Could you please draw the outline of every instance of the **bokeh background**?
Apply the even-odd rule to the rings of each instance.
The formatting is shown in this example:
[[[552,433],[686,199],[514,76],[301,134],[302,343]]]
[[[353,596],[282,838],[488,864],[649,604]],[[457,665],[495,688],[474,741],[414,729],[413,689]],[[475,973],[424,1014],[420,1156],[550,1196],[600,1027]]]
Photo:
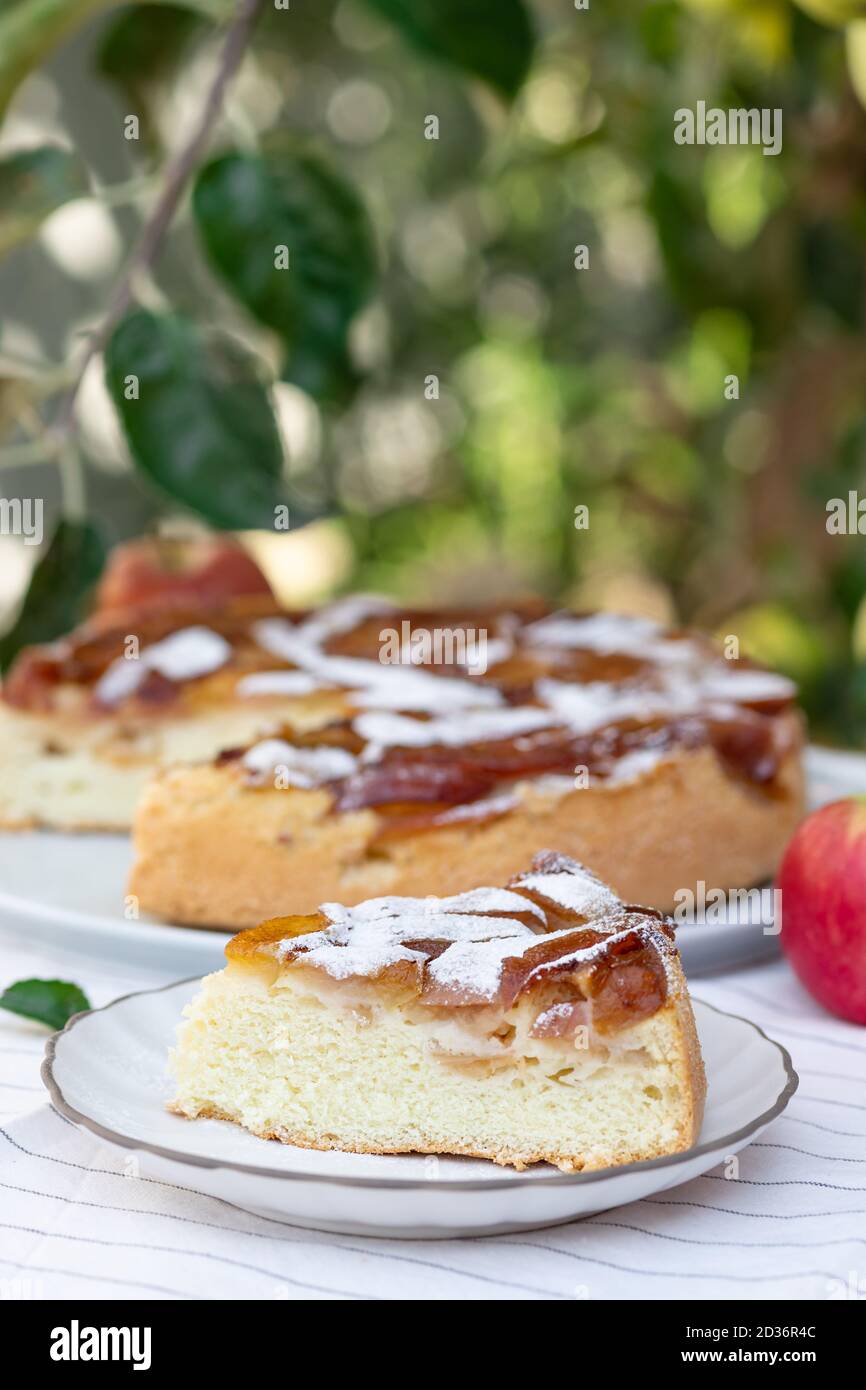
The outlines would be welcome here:
[[[356,585],[430,602],[535,590],[566,602],[634,610],[739,635],[745,649],[797,677],[819,738],[866,743],[866,539],[827,534],[827,500],[866,485],[866,115],[857,93],[866,89],[866,50],[855,2],[774,0],[604,0],[578,12],[569,0],[529,0],[539,39],[528,76],[510,108],[480,84],[420,59],[385,22],[353,0],[292,0],[290,43],[276,33],[247,56],[212,144],[253,151],[276,130],[310,138],[354,183],[370,210],[382,268],[377,290],[351,330],[359,383],[351,397],[325,405],[286,381],[273,386],[297,517],[314,519],[286,535],[252,533],[247,539],[286,600],[301,604]],[[44,496],[48,528],[61,509],[62,491],[53,463],[16,461],[38,437],[83,330],[100,313],[169,155],[197,109],[216,56],[216,34],[201,13],[157,5],[133,7],[138,31],[132,59],[118,39],[116,6],[78,28],[17,90],[0,131],[0,153],[48,139],[79,151],[90,169],[91,191],[63,205],[0,262],[0,484],[4,495]],[[191,525],[135,476],[96,361],[78,401],[89,510],[110,540]],[[185,205],[144,291],[152,304],[172,303],[203,323],[221,322],[267,361],[272,344],[209,270]],[[682,147],[673,142],[674,110],[697,103],[783,109],[783,152],[770,159],[757,147]],[[35,552],[11,536],[0,537],[3,613],[14,616]],[[123,139],[124,113],[142,114],[142,139]],[[574,269],[577,244],[589,246],[589,268]],[[428,115],[439,117],[439,140],[423,138]],[[726,399],[725,376],[738,375],[739,399]],[[589,528],[575,529],[574,510],[589,507]]]

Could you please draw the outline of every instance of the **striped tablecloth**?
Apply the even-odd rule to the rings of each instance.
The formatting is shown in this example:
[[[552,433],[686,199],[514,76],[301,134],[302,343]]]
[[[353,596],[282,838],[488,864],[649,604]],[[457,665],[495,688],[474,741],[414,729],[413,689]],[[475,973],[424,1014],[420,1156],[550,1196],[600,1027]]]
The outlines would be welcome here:
[[[866,1030],[831,1019],[804,993],[782,960],[696,982],[694,993],[712,1004],[751,1017],[789,1049],[802,1083],[787,1112],[740,1155],[739,1177],[729,1180],[720,1169],[666,1193],[568,1225],[514,1236],[456,1241],[383,1241],[307,1231],[246,1213],[207,1195],[124,1172],[124,1154],[77,1129],[49,1108],[39,1077],[45,1030],[0,1010],[0,1298],[289,1299],[811,1299],[866,1298]],[[0,980],[31,976],[72,978],[83,986],[96,1006],[129,991],[164,983],[166,978],[20,946],[19,940],[0,934]]]

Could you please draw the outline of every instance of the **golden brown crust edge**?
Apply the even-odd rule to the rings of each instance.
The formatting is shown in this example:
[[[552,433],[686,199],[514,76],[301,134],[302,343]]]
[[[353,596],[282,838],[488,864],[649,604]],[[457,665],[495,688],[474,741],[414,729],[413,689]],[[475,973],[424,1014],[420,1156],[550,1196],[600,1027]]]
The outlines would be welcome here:
[[[626,1163],[660,1157],[687,1149],[691,1144],[685,1143],[674,1148],[661,1147],[651,1152],[621,1152],[608,1162],[574,1164],[568,1156],[528,1152],[518,1154],[512,1150],[485,1151],[467,1146],[457,1146],[446,1149],[432,1141],[409,1150],[391,1147],[351,1146],[313,1141],[294,1131],[273,1130],[269,1131],[250,1131],[260,1138],[319,1152],[336,1151],[375,1155],[403,1155],[410,1154],[466,1157],[491,1161],[499,1166],[508,1167],[521,1171],[534,1164],[548,1162],[564,1171],[587,1172],[597,1168],[620,1166]],[[209,1118],[238,1123],[233,1117],[213,1106],[202,1107],[194,1117],[187,1116],[183,1111],[169,1104],[168,1109],[186,1118]]]
[[[128,889],[145,913],[192,925],[244,928],[281,913],[312,913],[323,900],[354,904],[376,895],[448,895],[485,883],[504,882],[522,869],[533,852],[549,845],[587,865],[625,901],[670,910],[678,890],[693,889],[700,879],[710,888],[750,887],[770,877],[803,812],[803,774],[799,747],[783,761],[774,793],[769,796],[727,775],[710,749],[678,750],[633,783],[585,787],[555,799],[526,784],[521,805],[497,819],[476,825],[467,821],[379,846],[370,844],[378,819],[371,810],[329,816],[329,795],[323,791],[245,789],[228,768],[201,766],[169,770],[152,779],[143,795],[134,824],[135,860]]]
[[[671,968],[675,978],[671,1001],[677,1017],[675,1031],[681,1047],[677,1061],[678,1082],[682,1094],[688,1098],[688,1116],[685,1131],[681,1136],[682,1141],[674,1152],[685,1150],[693,1146],[697,1141],[703,1121],[707,1089],[706,1072],[697,1032],[693,1009],[680,959],[677,956]]]

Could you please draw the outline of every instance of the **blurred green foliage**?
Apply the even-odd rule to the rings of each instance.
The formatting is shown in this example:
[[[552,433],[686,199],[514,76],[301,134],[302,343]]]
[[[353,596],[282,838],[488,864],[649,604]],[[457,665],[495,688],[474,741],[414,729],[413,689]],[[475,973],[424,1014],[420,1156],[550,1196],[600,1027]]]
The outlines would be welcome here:
[[[462,63],[453,30],[432,36],[423,26],[478,15],[472,0],[457,6],[399,0],[294,0],[290,11],[266,17],[195,194],[194,219],[181,219],[154,270],[157,287],[182,315],[237,334],[288,387],[292,419],[308,423],[290,452],[287,481],[300,514],[330,509],[351,545],[351,569],[340,580],[425,600],[536,589],[571,602],[622,604],[740,636],[747,649],[796,676],[819,734],[866,742],[866,540],[826,533],[826,501],[866,486],[866,116],[856,93],[866,89],[866,44],[840,26],[864,10],[839,0],[605,0],[580,11],[564,0],[533,0],[504,7],[502,24],[473,29]],[[139,173],[158,168],[172,139],[164,111],[212,40],[215,0],[186,21],[176,5],[129,7],[93,33],[94,78],[118,93],[118,125],[133,99],[148,133],[134,153]],[[332,308],[321,317],[274,287],[272,266],[253,264],[253,252],[300,215],[286,137],[346,183],[345,217],[311,236],[335,255],[323,272]],[[680,146],[673,139],[675,109],[696,105],[781,109],[783,150],[769,158],[756,146]],[[351,356],[351,390],[332,391],[284,366],[298,322]],[[255,193],[219,205],[230,172]],[[130,36],[142,46],[142,68],[128,64]],[[98,464],[91,462],[93,510],[99,511]],[[589,528],[574,527],[575,506],[589,507]]]
[[[100,535],[90,523],[61,520],[34,569],[26,601],[11,628],[0,640],[0,671],[5,671],[20,647],[46,642],[58,634],[70,630],[80,619],[83,606],[100,575],[105,559],[105,551]]]

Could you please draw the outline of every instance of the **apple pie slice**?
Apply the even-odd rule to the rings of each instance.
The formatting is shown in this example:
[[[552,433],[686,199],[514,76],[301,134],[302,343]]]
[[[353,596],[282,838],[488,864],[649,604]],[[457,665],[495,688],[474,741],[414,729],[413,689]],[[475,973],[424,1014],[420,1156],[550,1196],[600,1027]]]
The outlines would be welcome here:
[[[231,1120],[257,1135],[305,1147],[369,1153],[468,1154],[520,1169],[539,1161],[576,1171],[641,1160],[689,1148],[701,1126],[706,1081],[690,1002],[670,922],[657,912],[627,905],[576,861],[546,850],[505,888],[480,887],[448,898],[374,898],[351,908],[327,902],[313,915],[276,918],[236,936],[227,946],[227,968],[206,978],[186,1013],[171,1060],[178,1091],[171,1108],[179,1114]]]

